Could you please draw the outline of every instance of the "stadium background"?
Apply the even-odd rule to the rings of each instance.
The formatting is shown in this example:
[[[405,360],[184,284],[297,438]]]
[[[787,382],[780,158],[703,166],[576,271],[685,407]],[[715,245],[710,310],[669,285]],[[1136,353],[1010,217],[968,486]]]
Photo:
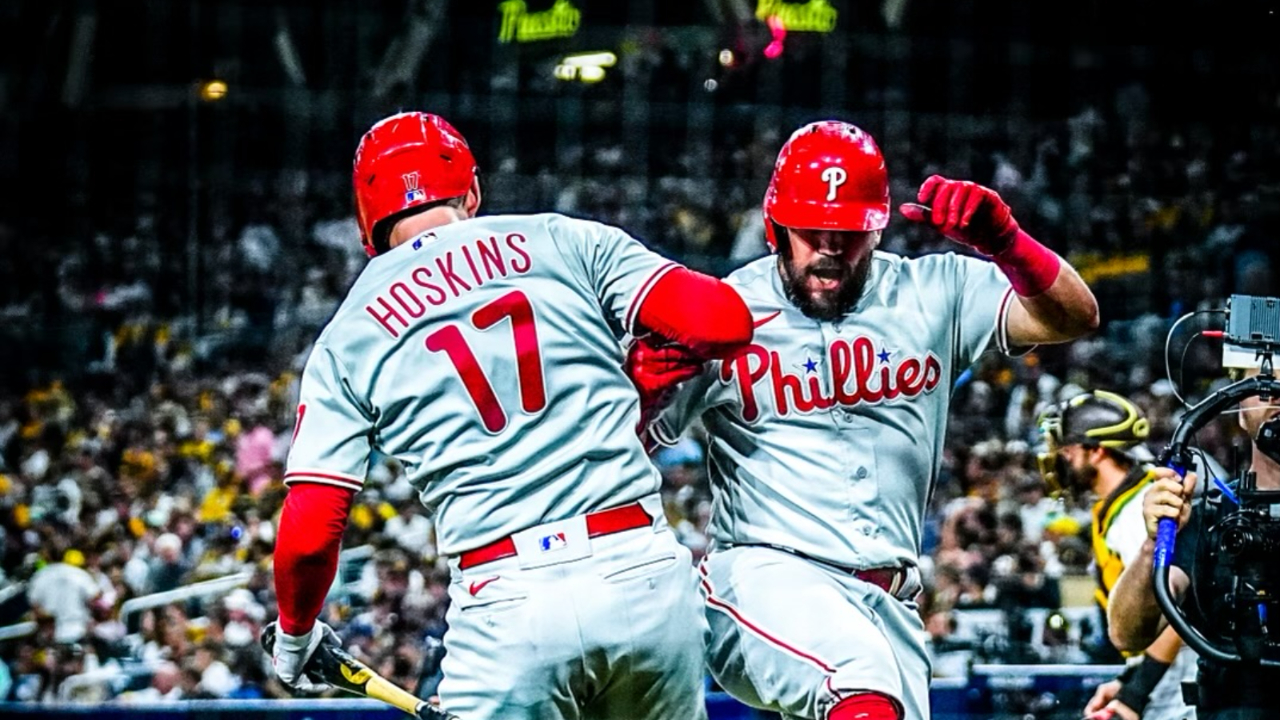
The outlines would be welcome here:
[[[885,149],[896,203],[934,171],[994,186],[1024,225],[1078,266],[1099,297],[1105,326],[1092,338],[1016,360],[987,355],[959,381],[941,485],[929,509],[924,616],[935,661],[936,718],[1074,718],[1109,663],[1090,598],[1087,504],[1047,501],[1034,470],[1035,418],[1043,404],[1093,386],[1128,392],[1152,415],[1154,450],[1168,435],[1180,409],[1162,359],[1166,330],[1185,310],[1220,306],[1230,292],[1274,295],[1280,196],[1280,96],[1274,3],[933,1],[527,0],[525,15],[552,11],[566,37],[530,38],[538,23],[504,25],[522,6],[495,2],[13,0],[0,4],[0,418],[0,692],[11,712],[52,713],[59,701],[89,712],[184,712],[370,716],[370,705],[269,702],[288,696],[267,674],[253,637],[275,614],[268,568],[298,372],[310,342],[362,265],[350,200],[350,160],[358,135],[380,116],[405,108],[444,114],[468,137],[480,162],[488,213],[555,210],[619,224],[663,252],[718,274],[764,252],[758,208],[774,154],[791,129],[808,120],[837,116],[867,128]],[[380,466],[354,512],[341,574],[324,617],[383,674],[428,693],[448,578],[434,558],[431,529],[394,467]],[[669,513],[685,542],[700,552],[710,502],[697,437],[659,455]],[[1218,379],[1213,343],[1189,341],[1197,323],[1174,339],[1173,379],[1193,399]],[[888,249],[914,254],[951,247],[896,218],[885,233]],[[1200,438],[1229,467],[1237,436],[1225,422]],[[777,35],[757,14],[781,13],[819,29]],[[713,692],[717,718],[748,716]]]

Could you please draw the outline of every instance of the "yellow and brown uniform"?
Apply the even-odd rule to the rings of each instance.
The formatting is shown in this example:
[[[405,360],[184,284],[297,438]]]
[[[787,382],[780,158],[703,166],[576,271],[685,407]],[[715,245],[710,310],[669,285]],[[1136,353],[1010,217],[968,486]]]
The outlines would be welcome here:
[[[1105,612],[1108,604],[1108,597],[1127,563],[1137,555],[1146,537],[1146,532],[1141,510],[1142,496],[1154,480],[1154,467],[1147,465],[1137,465],[1126,477],[1119,487],[1108,496],[1098,501],[1092,509],[1092,531],[1091,536],[1097,584],[1094,597]]]

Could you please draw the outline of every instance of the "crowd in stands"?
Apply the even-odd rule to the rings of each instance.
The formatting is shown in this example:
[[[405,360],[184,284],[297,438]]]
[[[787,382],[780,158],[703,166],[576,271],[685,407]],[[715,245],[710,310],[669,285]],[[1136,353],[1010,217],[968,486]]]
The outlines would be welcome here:
[[[75,244],[29,243],[16,223],[0,221],[0,250],[15,261],[0,266],[0,311],[10,343],[39,332],[58,333],[33,360],[0,386],[0,626],[33,621],[32,631],[0,642],[0,699],[36,701],[60,699],[131,702],[203,698],[285,697],[257,644],[258,632],[275,616],[271,558],[300,367],[310,343],[363,263],[352,219],[340,217],[344,203],[302,192],[270,198],[262,191],[265,213],[224,228],[197,270],[206,277],[199,319],[183,311],[188,268],[170,247],[180,234],[159,210]],[[911,199],[915,184],[934,171],[991,184],[1008,199],[1024,227],[1073,260],[1100,295],[1105,326],[1094,338],[1013,358],[989,353],[958,380],[942,471],[928,510],[922,614],[935,647],[946,646],[964,609],[1060,608],[1063,579],[1089,573],[1088,498],[1048,499],[1035,467],[1036,417],[1047,404],[1096,386],[1127,393],[1151,416],[1154,446],[1168,436],[1182,407],[1176,393],[1199,397],[1216,376],[1212,343],[1194,342],[1166,379],[1162,348],[1171,320],[1186,310],[1221,306],[1229,293],[1275,294],[1273,237],[1279,197],[1274,183],[1280,123],[1243,138],[1149,122],[1140,89],[1127,88],[1105,107],[1092,108],[1020,145],[934,164],[928,136],[887,148],[896,200]],[[429,693],[447,604],[448,571],[435,553],[432,526],[394,462],[379,461],[352,512],[346,559],[323,615],[352,650],[393,681]],[[492,175],[491,209],[534,205],[620,224],[665,252],[720,271],[765,253],[756,200],[779,138],[761,136],[744,147],[716,148],[714,181],[674,175],[621,183],[607,177],[616,148],[593,149],[588,176],[559,183],[546,172],[523,184]],[[702,444],[695,429],[687,440],[654,456],[664,476],[667,511],[682,540],[699,554],[706,550],[710,501]],[[237,573],[245,577],[234,590],[121,613],[126,601]],[[895,221],[885,235],[885,249],[911,254],[955,249],[922,229]],[[1226,462],[1234,435],[1225,427],[1202,434],[1202,444]],[[744,190],[728,198],[707,190],[719,178]],[[1180,351],[1203,321],[1197,317],[1173,344]],[[109,678],[100,682],[66,681],[87,674]]]

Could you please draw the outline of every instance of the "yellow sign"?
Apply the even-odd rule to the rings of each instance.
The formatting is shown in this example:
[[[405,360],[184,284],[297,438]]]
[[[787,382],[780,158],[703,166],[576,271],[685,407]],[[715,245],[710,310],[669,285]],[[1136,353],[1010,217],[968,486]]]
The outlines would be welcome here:
[[[776,17],[786,31],[830,33],[834,30],[837,22],[838,12],[827,0],[809,0],[803,3],[786,2],[785,0],[758,0],[756,18],[767,22],[769,18]]]
[[[1077,268],[1081,277],[1088,285],[1102,280],[1120,278],[1128,276],[1146,273],[1150,271],[1150,255],[1145,253],[1134,254],[1105,257],[1094,255],[1081,256],[1078,262],[1073,262],[1073,266]]]
[[[524,0],[506,0],[498,5],[502,15],[501,25],[498,38],[501,43],[538,41],[572,36],[577,32],[581,21],[581,11],[572,5],[569,0],[557,0],[551,9],[539,12],[529,13]]]

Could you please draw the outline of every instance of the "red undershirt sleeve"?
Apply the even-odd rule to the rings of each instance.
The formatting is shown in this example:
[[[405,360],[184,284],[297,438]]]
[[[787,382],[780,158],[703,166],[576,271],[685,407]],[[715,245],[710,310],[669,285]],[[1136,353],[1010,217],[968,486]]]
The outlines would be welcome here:
[[[712,277],[683,268],[676,268],[664,274],[645,297],[639,309],[638,324],[644,328],[683,346],[704,359],[727,357],[751,341],[753,333],[752,319],[746,304],[731,286]]]
[[[355,493],[348,488],[304,482],[294,482],[289,489],[279,523],[274,558],[274,574],[281,631],[291,635],[300,635],[309,631],[319,615],[337,572],[340,547]]]

